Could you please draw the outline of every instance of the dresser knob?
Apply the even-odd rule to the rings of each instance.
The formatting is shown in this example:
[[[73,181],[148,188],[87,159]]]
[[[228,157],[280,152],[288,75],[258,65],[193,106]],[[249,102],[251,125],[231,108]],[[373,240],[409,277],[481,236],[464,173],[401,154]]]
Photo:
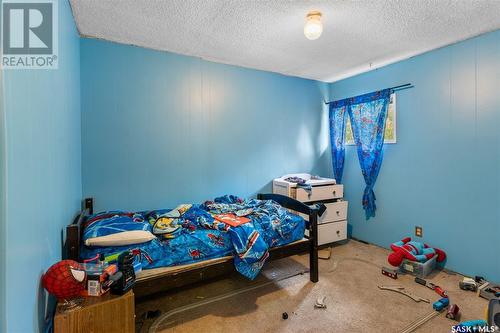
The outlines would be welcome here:
[[[337,235],[340,235],[340,231],[338,230],[336,231]]]
[[[335,214],[340,215],[340,212],[338,211],[335,212],[337,213]]]
[[[336,191],[333,191],[333,195],[336,196]]]

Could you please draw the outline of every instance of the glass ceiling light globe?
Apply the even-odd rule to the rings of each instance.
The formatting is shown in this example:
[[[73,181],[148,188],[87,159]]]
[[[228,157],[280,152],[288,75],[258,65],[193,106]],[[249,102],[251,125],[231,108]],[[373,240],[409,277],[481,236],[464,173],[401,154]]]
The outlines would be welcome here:
[[[322,15],[320,12],[316,11],[312,11],[307,14],[306,18],[306,22],[304,28],[304,34],[306,38],[310,40],[314,40],[318,39],[321,35],[323,30],[323,26],[321,20]]]

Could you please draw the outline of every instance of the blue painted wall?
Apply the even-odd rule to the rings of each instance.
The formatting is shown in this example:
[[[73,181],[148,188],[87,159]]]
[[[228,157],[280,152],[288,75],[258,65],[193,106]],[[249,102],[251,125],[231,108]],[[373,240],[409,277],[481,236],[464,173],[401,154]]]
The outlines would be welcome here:
[[[443,48],[364,74],[331,84],[331,95],[335,100],[405,83],[413,83],[415,88],[399,92],[397,98],[397,144],[385,146],[385,156],[375,189],[378,210],[376,218],[365,221],[360,200],[364,186],[354,146],[348,146],[344,173],[345,193],[350,202],[349,220],[353,236],[386,247],[392,242],[413,234],[415,225],[422,226],[425,241],[432,245],[442,247],[449,254],[448,267],[469,274],[483,275],[500,282],[499,234],[500,230],[500,30],[485,35]]]
[[[271,191],[270,180],[289,172],[312,172],[322,174],[328,172],[329,162],[327,118],[323,102],[329,86],[323,83],[254,70],[208,62],[195,58],[96,40],[81,39],[81,83],[82,99],[83,195],[96,197],[96,209],[146,209],[172,206],[184,202],[197,202],[230,192],[245,197],[254,195],[260,191]]]
[[[1,243],[7,250],[1,254],[6,257],[6,291],[3,283],[1,293],[5,295],[7,320],[2,320],[2,331],[10,333],[44,331],[46,306],[45,293],[40,284],[40,277],[49,266],[61,259],[62,231],[80,207],[81,193],[81,135],[79,41],[68,1],[59,1],[59,70],[4,70],[4,106],[6,126],[1,128],[6,150],[1,157],[6,169],[0,168],[6,176],[5,192],[6,204],[2,212],[6,219],[5,231],[1,235]]]
[[[0,332],[6,332],[6,326],[5,314],[6,308],[6,257],[5,255],[6,251],[6,242],[5,238],[6,232],[6,216],[5,212],[6,202],[6,170],[5,135],[6,131],[5,122],[5,113],[4,102],[5,102],[3,85],[4,77],[2,68],[0,68]],[[2,13],[0,8],[0,18]]]
[[[68,2],[62,1],[59,8],[60,68],[56,71],[9,71],[1,73],[4,84],[0,106],[0,196],[0,248],[2,255],[0,265],[0,331],[29,332],[44,329],[45,296],[39,284],[40,275],[61,256],[62,230],[78,209],[82,193],[96,198],[97,209],[143,209],[172,206],[182,202],[200,201],[226,192],[248,197],[270,189],[270,180],[285,173],[309,171],[320,174],[331,173],[326,113],[322,103],[324,99],[347,97],[410,81],[416,87],[398,94],[398,144],[386,146],[386,155],[376,188],[378,209],[376,219],[365,221],[360,202],[363,183],[353,147],[348,147],[345,174],[346,196],[351,202],[349,216],[354,236],[384,246],[413,232],[414,225],[424,226],[425,241],[443,247],[449,254],[449,267],[470,274],[481,274],[500,281],[500,266],[496,236],[500,231],[500,101],[499,86],[500,32],[492,33],[330,85],[271,73],[207,62],[200,59],[94,40],[78,40]]]

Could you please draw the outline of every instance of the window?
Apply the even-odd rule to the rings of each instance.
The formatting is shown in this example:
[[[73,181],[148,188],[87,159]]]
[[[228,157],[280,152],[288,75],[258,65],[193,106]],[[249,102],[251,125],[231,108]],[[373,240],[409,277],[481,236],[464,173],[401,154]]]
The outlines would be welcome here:
[[[388,112],[385,126],[384,141],[385,144],[391,143],[396,143],[396,94],[394,93],[390,95],[390,100],[388,108]],[[347,117],[346,128],[346,145],[355,145],[351,126],[350,117]]]

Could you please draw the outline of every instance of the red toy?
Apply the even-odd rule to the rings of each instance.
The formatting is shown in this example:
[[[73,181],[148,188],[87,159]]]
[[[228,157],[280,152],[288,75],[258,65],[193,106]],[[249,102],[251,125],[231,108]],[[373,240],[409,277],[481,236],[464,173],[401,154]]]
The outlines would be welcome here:
[[[411,241],[410,236],[400,241],[392,244],[391,243],[391,248],[394,252],[388,256],[388,261],[392,266],[399,267],[404,259],[406,259],[423,263],[437,255],[437,262],[441,262],[445,260],[446,256],[445,252],[437,248],[431,248],[426,244],[419,242]]]
[[[85,284],[85,272],[82,266],[74,260],[63,260],[53,265],[52,265],[42,277],[42,284],[46,290],[60,300],[66,300],[80,296],[81,292],[84,290]]]

